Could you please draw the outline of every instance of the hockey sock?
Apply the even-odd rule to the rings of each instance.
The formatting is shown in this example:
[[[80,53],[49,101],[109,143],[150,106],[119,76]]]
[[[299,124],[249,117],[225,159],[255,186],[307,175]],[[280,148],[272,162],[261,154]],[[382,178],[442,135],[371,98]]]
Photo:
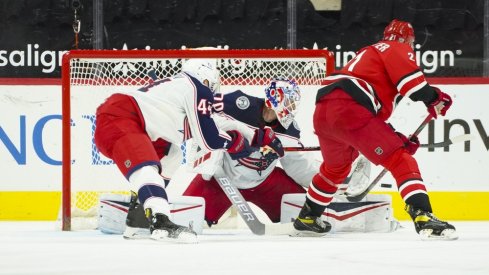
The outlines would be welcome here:
[[[322,214],[325,210],[326,206],[318,204],[306,197],[306,204],[309,206],[310,210],[309,215],[318,217],[322,215]]]
[[[382,165],[388,170],[389,170],[395,179],[398,187],[399,192],[405,203],[410,205],[414,208],[430,212],[432,212],[431,204],[416,161],[407,151],[401,148],[394,152]]]
[[[323,212],[325,208],[331,201],[338,188],[342,183],[348,174],[351,168],[351,163],[344,166],[332,168],[326,167],[323,162],[320,168],[320,172],[314,176],[308,190],[306,197],[306,201],[311,208],[311,215],[320,216]]]
[[[153,184],[144,184],[138,191],[138,196],[141,203],[145,209],[151,208],[153,213],[162,213],[169,216],[170,211],[169,207],[167,194],[164,188],[160,186]]]
[[[132,174],[129,179],[130,183],[133,185],[133,189],[137,191],[139,200],[141,205],[143,205],[145,210],[151,208],[153,213],[162,213],[166,215],[170,215],[170,206],[169,206],[167,193],[165,189],[165,183],[163,179],[158,172],[158,167],[154,166],[143,166]]]

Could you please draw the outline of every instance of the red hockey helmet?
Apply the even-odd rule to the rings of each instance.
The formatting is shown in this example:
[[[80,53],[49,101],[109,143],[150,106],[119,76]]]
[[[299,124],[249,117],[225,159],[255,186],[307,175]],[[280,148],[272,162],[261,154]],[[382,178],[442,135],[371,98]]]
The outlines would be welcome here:
[[[384,30],[384,35],[383,40],[397,41],[403,43],[409,44],[413,49],[414,47],[413,43],[415,39],[414,30],[412,26],[409,22],[401,21],[394,18]]]

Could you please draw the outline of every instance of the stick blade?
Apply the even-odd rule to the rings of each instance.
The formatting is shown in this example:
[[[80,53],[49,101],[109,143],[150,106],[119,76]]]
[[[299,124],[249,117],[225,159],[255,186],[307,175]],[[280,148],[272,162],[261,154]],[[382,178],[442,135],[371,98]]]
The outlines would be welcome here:
[[[362,193],[355,196],[351,196],[347,193],[345,193],[346,199],[350,202],[359,202],[363,200],[366,195],[367,195],[370,190],[369,190],[366,192]]]
[[[452,143],[453,145],[453,143],[462,142],[474,139],[474,138],[475,137],[470,134],[466,134],[462,135],[455,137],[451,139]]]

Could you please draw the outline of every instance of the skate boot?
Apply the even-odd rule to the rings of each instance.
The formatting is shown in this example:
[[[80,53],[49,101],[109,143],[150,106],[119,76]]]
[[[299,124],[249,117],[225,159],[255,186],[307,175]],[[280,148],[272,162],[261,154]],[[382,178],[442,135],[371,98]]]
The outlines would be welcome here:
[[[421,239],[426,240],[436,239],[447,240],[454,240],[458,239],[455,227],[448,223],[440,220],[431,213],[420,209],[416,209],[407,204],[405,209],[414,221],[416,232],[420,235]]]
[[[146,209],[146,217],[148,218],[150,225],[151,238],[160,241],[171,240],[175,241],[179,243],[197,243],[197,234],[190,228],[178,225],[174,223],[169,219],[167,215],[161,213],[157,213],[153,214],[151,209]]]
[[[299,214],[298,218],[294,221],[293,225],[295,230],[290,236],[303,237],[320,237],[326,235],[331,229],[331,225],[326,221],[322,221],[320,216],[314,216],[310,215],[311,209],[309,205],[305,203]]]
[[[144,211],[143,206],[138,203],[138,198],[136,192],[131,192],[131,199],[129,205],[128,214],[126,220],[126,227],[123,236],[126,239],[141,239],[148,238],[151,236],[149,228],[149,222],[145,215]]]

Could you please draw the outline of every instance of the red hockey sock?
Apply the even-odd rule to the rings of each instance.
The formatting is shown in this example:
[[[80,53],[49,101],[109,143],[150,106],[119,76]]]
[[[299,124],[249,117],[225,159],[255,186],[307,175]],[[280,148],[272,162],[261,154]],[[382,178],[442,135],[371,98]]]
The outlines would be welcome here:
[[[331,201],[339,186],[344,180],[350,171],[351,167],[351,163],[343,166],[337,167],[326,167],[323,162],[320,168],[319,173],[314,176],[308,190],[307,195],[307,199],[311,202],[315,204],[323,206],[327,206]],[[314,208],[312,204],[310,208]]]
[[[431,212],[431,207],[427,191],[422,179],[416,160],[405,150],[401,148],[393,153],[382,165],[391,172],[396,181],[400,195],[406,203],[416,208]]]

